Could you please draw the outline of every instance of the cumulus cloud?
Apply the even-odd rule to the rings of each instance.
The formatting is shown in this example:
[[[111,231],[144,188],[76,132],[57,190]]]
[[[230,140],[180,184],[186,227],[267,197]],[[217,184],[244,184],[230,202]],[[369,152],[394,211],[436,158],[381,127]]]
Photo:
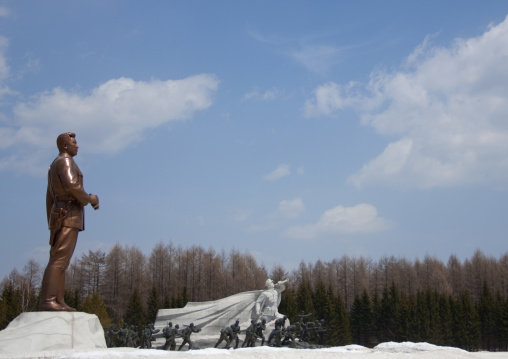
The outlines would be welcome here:
[[[287,176],[291,173],[289,164],[281,164],[274,170],[268,174],[263,177],[266,180],[270,181],[274,181],[278,180],[283,177]]]
[[[458,39],[446,47],[432,46],[432,37],[428,37],[408,57],[398,70],[393,72],[373,71],[368,84],[351,83],[344,85],[331,82],[318,87],[314,92],[314,97],[306,102],[305,111],[307,116],[327,116],[340,114],[341,109],[352,108],[358,112],[364,125],[372,126],[380,134],[394,138],[379,156],[363,166],[359,171],[349,177],[349,182],[358,187],[377,184],[424,188],[478,184],[502,186],[508,179],[508,62],[508,17],[502,23],[490,26],[482,35],[467,39]]]
[[[298,239],[313,239],[324,236],[347,234],[368,233],[380,232],[392,228],[395,224],[391,221],[378,216],[377,208],[369,204],[359,204],[352,207],[345,207],[340,205],[326,211],[321,217],[317,223],[291,227],[284,232],[287,237]]]
[[[0,127],[0,145],[3,149],[10,148],[12,153],[0,159],[0,169],[16,166],[25,166],[29,160],[21,151],[28,146],[40,150],[54,147],[54,140],[58,134],[67,131],[77,132],[79,144],[86,144],[87,152],[114,154],[133,144],[142,140],[147,130],[154,129],[170,122],[188,119],[192,117],[196,111],[203,110],[211,106],[213,95],[218,87],[218,80],[214,75],[202,74],[179,80],[165,80],[153,79],[147,82],[124,78],[112,79],[85,94],[58,88],[37,95],[32,101],[19,103],[13,108],[15,126],[7,127]],[[24,145],[17,148],[17,144]]]
[[[299,215],[304,211],[305,207],[301,198],[295,198],[297,199],[289,200],[283,200],[279,202],[278,210],[284,216],[289,218],[293,218],[298,216]]]

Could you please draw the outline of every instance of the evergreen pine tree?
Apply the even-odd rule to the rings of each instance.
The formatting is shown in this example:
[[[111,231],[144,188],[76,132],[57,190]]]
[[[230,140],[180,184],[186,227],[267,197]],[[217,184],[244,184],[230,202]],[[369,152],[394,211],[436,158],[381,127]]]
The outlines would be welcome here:
[[[14,289],[13,285],[9,282],[6,286],[5,284],[2,294],[2,311],[4,312],[3,317],[3,322],[0,323],[0,328],[3,329],[15,318],[21,313],[21,303],[20,296],[18,291]]]
[[[335,296],[335,310],[338,320],[338,340],[337,345],[348,345],[352,343],[352,336],[349,318],[345,305],[345,303],[340,293]]]
[[[311,313],[315,313],[315,310],[313,306],[312,293],[312,289],[311,291],[310,284],[306,281],[302,281],[299,286],[297,292],[297,299],[298,307],[299,311],[303,311],[308,314]],[[311,317],[307,317],[307,321],[313,320],[314,316],[309,316]]]
[[[2,330],[8,325],[7,318],[7,310],[5,301],[3,299],[3,293],[1,297],[0,295],[0,330]]]
[[[151,290],[147,305],[147,320],[151,323],[155,322],[156,316],[160,306],[159,301],[159,297],[158,292],[155,286],[156,285],[154,285]]]
[[[439,309],[438,296],[437,292],[429,287],[426,292],[425,298],[426,304],[426,309],[429,319],[429,335],[428,342],[433,344],[437,344],[442,341],[442,337],[443,333],[441,331],[441,319],[439,315]]]
[[[399,341],[397,330],[397,313],[399,302],[399,296],[398,291],[393,281],[390,288],[384,288],[383,295],[381,301],[381,311],[380,315],[378,319],[380,340],[383,342],[392,341]]]
[[[279,313],[286,315],[290,322],[290,323],[294,323],[298,314],[298,305],[293,289],[287,287],[282,293],[281,303],[279,307]]]
[[[315,287],[312,298],[313,305],[315,310],[314,314],[314,318],[317,320],[324,319],[326,310],[327,300],[327,294],[325,285],[323,281],[319,279]]]
[[[187,286],[184,286],[182,292],[182,307],[186,307],[184,306],[189,302],[189,298]]]
[[[138,331],[142,330],[145,326],[147,322],[144,308],[143,307],[141,299],[138,292],[137,288],[135,288],[132,293],[128,304],[124,318],[124,322],[130,325],[134,325],[138,327]]]
[[[164,309],[167,309],[172,308],[171,304],[171,300],[168,294],[167,293],[164,297],[163,306]]]
[[[90,314],[95,314],[98,318],[103,328],[108,328],[111,324],[111,320],[108,314],[105,306],[97,292],[93,292],[92,296],[86,298],[83,304],[83,311]]]
[[[471,301],[469,292],[463,291],[457,301],[453,305],[452,309],[454,325],[455,346],[470,351],[478,349],[481,341],[481,329],[479,316]]]
[[[397,323],[398,341],[409,341],[410,333],[410,302],[405,294],[401,294],[400,297],[396,321]]]
[[[430,315],[426,299],[426,293],[421,290],[417,292],[416,299],[416,310],[415,312],[417,320],[417,328],[416,332],[418,340],[425,342],[429,341],[431,333],[430,332]]]
[[[377,287],[373,293],[372,300],[372,319],[371,336],[373,345],[380,343],[381,331],[381,315],[382,311],[381,302],[381,298],[377,289]]]
[[[368,294],[366,290],[364,290],[361,297],[356,294],[350,314],[351,320],[350,318],[352,337],[353,343],[368,347],[371,345],[370,336],[371,338],[372,317],[371,302]]]
[[[500,313],[498,317],[497,324],[498,328],[500,328],[500,350],[504,351],[508,351],[508,298],[503,299],[498,292],[497,299]]]
[[[77,289],[73,291],[69,290],[65,290],[64,295],[64,300],[70,307],[74,308],[78,311],[83,311],[83,308],[81,304],[79,289],[78,291]]]
[[[414,342],[420,342],[419,335],[419,319],[417,313],[417,300],[414,294],[407,298],[409,315],[408,320],[408,325],[407,340]]]
[[[333,289],[330,284],[326,293],[326,299],[324,315],[323,316],[325,329],[327,330],[325,333],[325,343],[332,346],[339,346],[339,319],[336,311],[335,304],[336,299],[334,294]]]
[[[450,303],[445,294],[440,294],[438,299],[439,305],[438,304],[439,309],[439,313],[441,330],[440,329],[441,336],[440,341],[435,344],[443,346],[449,346],[453,345],[453,335],[452,331],[453,325],[452,314],[450,306]]]
[[[478,312],[480,320],[481,336],[481,347],[486,350],[491,351],[496,349],[497,345],[497,336],[498,338],[495,316],[496,315],[495,310],[494,300],[490,291],[488,284],[484,281],[482,292],[478,306]]]

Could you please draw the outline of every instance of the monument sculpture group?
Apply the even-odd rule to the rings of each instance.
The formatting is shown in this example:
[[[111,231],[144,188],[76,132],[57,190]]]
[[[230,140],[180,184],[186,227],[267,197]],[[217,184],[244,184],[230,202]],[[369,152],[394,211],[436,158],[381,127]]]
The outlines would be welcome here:
[[[324,331],[322,322],[304,324],[305,313],[301,314],[294,325],[286,325],[287,317],[277,312],[287,280],[275,283],[270,279],[266,280],[265,289],[240,293],[218,300],[206,302],[189,302],[184,308],[159,310],[155,324],[147,324],[139,336],[138,327],[125,325],[116,331],[112,326],[105,334],[96,316],[78,312],[64,302],[65,274],[75,249],[79,232],[85,230],[84,207],[89,204],[96,210],[100,207],[97,195],[87,193],[83,186],[83,175],[73,158],[78,154],[78,147],[75,133],[68,132],[59,135],[56,142],[59,153],[49,167],[46,200],[47,219],[50,232],[50,247],[49,260],[42,279],[39,313],[23,313],[10,323],[6,329],[0,332],[0,354],[20,352],[78,348],[101,348],[117,346],[152,348],[152,341],[162,340],[158,348],[166,350],[176,350],[178,338],[180,351],[187,344],[189,349],[200,347],[219,347],[224,341],[226,349],[239,347],[241,333],[245,334],[242,347],[255,346],[259,338],[263,344],[279,346],[294,342],[298,338],[302,344],[306,340],[316,340]],[[186,324],[172,326],[175,321]],[[197,338],[191,340],[193,333]]]

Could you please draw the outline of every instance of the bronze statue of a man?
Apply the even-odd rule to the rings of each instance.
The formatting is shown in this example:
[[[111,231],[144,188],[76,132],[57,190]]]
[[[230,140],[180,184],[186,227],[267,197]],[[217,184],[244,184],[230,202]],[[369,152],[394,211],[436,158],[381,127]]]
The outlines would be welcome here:
[[[74,133],[68,132],[59,135],[56,141],[59,153],[50,166],[48,173],[48,183],[46,199],[47,218],[50,231],[50,238],[49,243],[51,247],[49,261],[44,273],[41,289],[41,299],[38,311],[75,311],[75,309],[68,306],[64,301],[65,281],[65,272],[68,267],[77,242],[78,233],[84,229],[84,206],[90,203],[94,209],[99,209],[99,198],[95,195],[86,193],[83,187],[83,174],[72,158],[77,155],[78,147]]]

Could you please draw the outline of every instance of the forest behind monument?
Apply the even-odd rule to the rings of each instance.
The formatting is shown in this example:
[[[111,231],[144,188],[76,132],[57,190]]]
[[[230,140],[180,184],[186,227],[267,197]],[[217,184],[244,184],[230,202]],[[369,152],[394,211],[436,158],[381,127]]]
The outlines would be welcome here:
[[[344,256],[329,261],[301,262],[297,269],[289,270],[277,265],[270,269],[259,264],[250,253],[242,253],[234,249],[228,252],[194,246],[185,248],[159,242],[148,256],[135,247],[116,245],[107,253],[101,250],[91,251],[74,260],[68,271],[66,302],[80,310],[97,314],[105,328],[126,322],[141,326],[154,321],[157,309],[182,307],[189,301],[205,301],[218,299],[240,292],[263,288],[265,280],[269,277],[276,281],[289,277],[290,283],[283,296],[279,310],[293,321],[301,310],[313,314],[312,320],[324,318],[329,328],[330,344],[341,345],[353,343],[369,346],[388,341],[421,341],[473,350],[508,350],[508,253],[496,258],[488,257],[478,250],[472,257],[462,261],[452,255],[446,263],[430,256],[412,261],[391,256],[373,260],[368,258]],[[0,325],[2,329],[21,312],[37,310],[42,268],[36,261],[30,259],[21,272],[15,269],[0,283]]]

